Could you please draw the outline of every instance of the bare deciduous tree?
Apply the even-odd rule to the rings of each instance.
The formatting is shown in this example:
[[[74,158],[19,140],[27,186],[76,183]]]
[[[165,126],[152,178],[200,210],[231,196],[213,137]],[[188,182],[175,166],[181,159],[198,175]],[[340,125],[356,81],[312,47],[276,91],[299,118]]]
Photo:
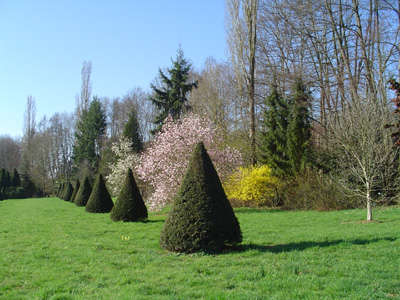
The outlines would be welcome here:
[[[251,160],[254,165],[256,162],[256,129],[255,92],[256,70],[256,54],[257,30],[258,0],[227,0],[228,20],[228,42],[231,55],[231,60],[236,72],[238,83],[240,88],[245,87],[249,109],[250,127],[249,135],[251,147]]]
[[[11,172],[13,169],[17,169],[19,166],[21,158],[21,146],[20,141],[9,136],[0,136],[0,168],[3,168]]]
[[[393,143],[390,132],[385,126],[391,122],[392,115],[387,106],[376,101],[375,99],[370,98],[354,101],[350,104],[337,116],[331,119],[328,123],[328,131],[329,139],[332,143],[332,148],[336,157],[340,158],[336,170],[338,176],[338,180],[349,194],[358,196],[365,200],[367,211],[367,220],[372,221],[372,207],[373,203],[381,199],[385,195],[393,195],[397,190],[397,186],[394,179],[397,173],[397,156],[398,149],[393,147]]]

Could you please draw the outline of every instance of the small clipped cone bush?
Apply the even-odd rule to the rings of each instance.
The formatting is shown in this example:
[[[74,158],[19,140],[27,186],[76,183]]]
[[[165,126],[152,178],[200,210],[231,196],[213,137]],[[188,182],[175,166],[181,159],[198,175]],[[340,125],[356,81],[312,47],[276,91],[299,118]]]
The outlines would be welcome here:
[[[136,183],[131,169],[129,169],[123,186],[115,204],[111,212],[110,216],[112,220],[117,221],[123,221],[127,222],[136,221],[142,221],[146,220],[148,216],[147,209],[144,203],[141,195]]]
[[[92,190],[89,180],[90,179],[86,176],[76,195],[74,202],[77,206],[86,206]]]
[[[73,187],[71,183],[69,181],[66,185],[65,190],[63,196],[63,200],[68,201],[72,200],[71,199],[71,197],[73,193]]]
[[[55,197],[59,197],[60,192],[62,187],[61,184],[59,184],[56,191],[55,196]]]
[[[75,184],[73,192],[70,200],[72,202],[76,202],[74,201],[78,192],[80,187],[80,183],[79,179],[77,179]]]
[[[60,187],[57,194],[57,197],[61,199],[63,198],[63,195],[65,191],[65,184],[63,183],[61,183]]]
[[[104,179],[101,174],[98,174],[95,181],[94,186],[91,193],[86,206],[86,211],[94,213],[106,213],[111,211],[114,205],[110,195],[105,185]]]
[[[224,247],[242,242],[242,236],[239,223],[235,216],[232,208],[226,196],[217,173],[207,153],[203,143],[197,144],[190,160],[188,168],[179,190],[175,198],[173,206],[167,218],[162,231],[160,241],[161,246],[169,251],[189,253],[198,251],[211,252],[220,252]]]

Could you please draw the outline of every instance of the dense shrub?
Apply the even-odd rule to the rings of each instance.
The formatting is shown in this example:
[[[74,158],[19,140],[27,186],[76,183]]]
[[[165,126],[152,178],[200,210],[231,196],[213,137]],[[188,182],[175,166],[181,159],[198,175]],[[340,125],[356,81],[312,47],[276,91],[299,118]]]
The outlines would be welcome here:
[[[78,206],[86,206],[88,200],[90,196],[92,189],[89,180],[90,179],[86,176],[84,179],[83,183],[81,184],[74,200],[74,203]]]
[[[75,185],[73,189],[73,193],[72,193],[70,201],[73,202],[75,202],[75,199],[80,187],[80,182],[78,178],[75,183]]]
[[[189,253],[199,251],[219,251],[228,245],[239,243],[242,241],[242,237],[240,227],[229,202],[226,197],[217,173],[207,153],[203,143],[199,143],[192,154],[189,165],[179,190],[174,200],[173,206],[166,220],[161,234],[160,243],[163,248],[172,251]]]
[[[124,185],[111,212],[110,216],[112,220],[117,221],[141,221],[146,220],[148,215],[147,210],[139,190],[137,186],[131,169],[129,169],[126,176]]]
[[[233,201],[238,201],[246,205],[265,206],[276,207],[279,203],[277,196],[277,192],[280,182],[278,178],[272,175],[271,169],[267,164],[255,167],[242,167],[237,171],[231,175],[224,185],[225,191],[229,199],[233,199]]]
[[[20,186],[18,187],[11,187],[7,189],[7,198],[12,199],[18,199],[25,198],[26,192],[24,188]]]
[[[25,198],[35,197],[33,196],[38,195],[41,193],[40,190],[38,190],[28,174],[22,174],[21,177],[21,185],[24,189],[25,193]]]
[[[114,205],[110,195],[105,185],[104,179],[101,174],[98,174],[95,181],[94,186],[91,193],[86,205],[86,211],[94,213],[106,213],[111,211]]]
[[[320,172],[309,169],[288,181],[279,189],[279,196],[283,204],[283,208],[288,209],[299,209],[332,210],[347,209],[361,207],[362,203],[362,199],[355,196],[350,197],[344,193],[342,187],[327,175]]]
[[[71,199],[73,192],[73,187],[71,183],[69,182],[67,182],[65,188],[63,196],[63,200],[67,201],[71,201]]]

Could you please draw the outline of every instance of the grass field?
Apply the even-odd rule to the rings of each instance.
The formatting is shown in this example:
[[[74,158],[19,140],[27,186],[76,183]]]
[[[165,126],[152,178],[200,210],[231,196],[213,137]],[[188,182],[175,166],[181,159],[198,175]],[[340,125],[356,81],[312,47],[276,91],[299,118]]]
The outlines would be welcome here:
[[[333,212],[289,212],[248,209],[237,209],[236,214],[240,222],[244,238],[243,244],[239,249],[217,255],[198,254],[182,255],[170,253],[160,248],[158,242],[165,215],[152,213],[148,223],[113,223],[107,214],[89,214],[82,208],[55,198],[8,200],[0,202],[0,299],[269,299],[400,299],[400,208],[375,209],[375,217],[379,222],[369,223],[359,222],[365,218],[365,210],[353,210]]]

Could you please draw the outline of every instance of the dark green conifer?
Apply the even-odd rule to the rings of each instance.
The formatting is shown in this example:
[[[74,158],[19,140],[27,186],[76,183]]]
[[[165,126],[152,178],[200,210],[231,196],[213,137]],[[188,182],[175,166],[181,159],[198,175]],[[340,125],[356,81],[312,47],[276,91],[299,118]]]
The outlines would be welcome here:
[[[56,197],[59,197],[59,195],[61,188],[61,184],[59,184],[55,186],[56,191],[55,194]]]
[[[70,200],[72,202],[74,202],[75,199],[80,187],[80,182],[78,178],[75,183],[74,189]]]
[[[86,176],[84,180],[82,185],[80,185],[79,191],[78,191],[74,200],[74,203],[78,206],[86,206],[88,200],[90,196],[92,189],[89,180],[90,179]]]
[[[266,108],[264,112],[262,136],[261,135],[260,147],[261,157],[260,162],[267,164],[271,167],[275,175],[284,177],[290,173],[290,165],[287,150],[287,133],[289,109],[289,104],[281,95],[278,90],[277,86],[274,86],[270,95],[265,100],[265,104]]]
[[[130,141],[132,150],[136,153],[142,152],[143,148],[143,140],[142,136],[140,132],[139,123],[138,121],[136,109],[133,108],[130,114],[128,121],[125,126],[124,128],[123,135],[125,137]]]
[[[157,107],[158,113],[155,117],[154,123],[157,127],[151,131],[153,135],[160,131],[165,119],[170,115],[174,119],[178,119],[186,111],[190,109],[189,100],[189,95],[192,89],[197,87],[197,81],[193,82],[190,81],[190,77],[191,65],[188,60],[186,60],[182,49],[178,49],[176,59],[172,61],[173,67],[167,69],[167,73],[163,72],[160,68],[159,72],[160,86],[151,85],[153,92],[152,96],[150,99],[155,106]]]
[[[287,134],[287,150],[292,176],[302,172],[305,168],[311,164],[311,113],[310,92],[309,92],[301,79],[297,79],[295,83],[294,88],[291,109]]]
[[[189,163],[189,165],[180,188],[175,198],[173,206],[167,218],[163,229],[161,235],[160,243],[162,247],[170,251],[189,253],[199,251],[213,252],[220,251],[225,247],[229,245],[233,245],[242,242],[242,237],[240,227],[232,208],[226,196],[217,173],[207,153],[203,143],[199,143],[195,148]]]
[[[13,174],[11,180],[11,186],[15,187],[19,187],[21,184],[21,180],[18,172],[15,168],[13,171]]]
[[[57,195],[58,198],[63,199],[63,195],[65,191],[65,183],[63,182],[61,183],[60,184],[59,189]]]
[[[126,176],[124,185],[111,212],[110,216],[112,220],[117,221],[123,221],[127,222],[132,221],[142,221],[146,220],[148,216],[147,209],[144,203],[141,195],[136,183],[131,169],[129,169]]]
[[[101,174],[98,174],[95,181],[94,186],[91,193],[86,206],[86,211],[94,213],[106,213],[111,211],[114,205],[110,195],[105,185],[105,183]]]
[[[66,182],[65,190],[63,196],[63,200],[68,201],[72,200],[71,199],[71,197],[73,193],[73,187],[71,183],[69,181],[67,184]]]
[[[10,175],[8,171],[4,169],[3,168],[0,172],[0,186],[3,193],[3,194],[7,194],[6,193],[7,188],[11,185],[11,180]]]

